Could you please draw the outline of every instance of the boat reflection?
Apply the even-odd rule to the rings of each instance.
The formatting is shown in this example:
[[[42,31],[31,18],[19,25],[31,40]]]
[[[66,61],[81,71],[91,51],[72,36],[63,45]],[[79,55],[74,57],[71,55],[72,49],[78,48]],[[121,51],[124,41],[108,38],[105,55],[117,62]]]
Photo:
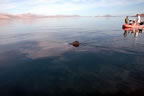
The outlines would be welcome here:
[[[143,28],[137,29],[139,28],[125,28],[123,29],[124,31],[123,35],[125,39],[129,33],[130,34],[134,36],[134,38],[137,38],[139,34],[140,33],[144,33],[144,29]]]

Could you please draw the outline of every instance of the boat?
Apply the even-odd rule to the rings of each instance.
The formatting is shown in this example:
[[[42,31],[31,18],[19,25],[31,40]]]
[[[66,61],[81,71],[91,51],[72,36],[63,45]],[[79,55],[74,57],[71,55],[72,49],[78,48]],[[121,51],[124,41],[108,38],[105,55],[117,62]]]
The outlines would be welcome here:
[[[135,25],[123,24],[123,28],[144,28],[144,25]]]
[[[126,27],[124,28],[123,29],[123,30],[128,31],[139,30],[143,30],[144,28],[142,27],[137,28],[139,27],[128,27],[130,28]]]

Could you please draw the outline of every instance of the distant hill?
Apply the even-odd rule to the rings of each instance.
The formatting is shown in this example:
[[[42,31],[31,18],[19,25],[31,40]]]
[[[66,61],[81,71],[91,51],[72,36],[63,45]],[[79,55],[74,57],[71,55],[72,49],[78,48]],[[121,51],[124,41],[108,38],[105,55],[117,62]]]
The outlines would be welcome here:
[[[94,16],[97,17],[119,17],[117,16],[113,16],[109,14],[105,14],[107,15],[99,16]]]
[[[15,18],[15,16],[13,15],[8,14],[4,13],[0,13],[0,19],[8,19]]]
[[[28,13],[26,14],[22,14],[16,15],[16,17],[21,18],[33,18],[37,17],[37,16],[33,14]]]
[[[144,17],[144,13],[141,13],[140,16]],[[138,14],[134,15],[136,16],[130,16],[133,17],[137,17]]]
[[[53,16],[55,15],[51,16],[45,16],[47,15],[43,16],[45,15],[39,15],[28,13],[15,15],[3,13],[0,13],[0,19],[27,19],[40,18],[50,18],[54,17],[52,18],[61,17],[81,17],[78,15],[57,15]]]
[[[144,13],[143,13],[141,14],[140,15],[140,16],[144,16]]]

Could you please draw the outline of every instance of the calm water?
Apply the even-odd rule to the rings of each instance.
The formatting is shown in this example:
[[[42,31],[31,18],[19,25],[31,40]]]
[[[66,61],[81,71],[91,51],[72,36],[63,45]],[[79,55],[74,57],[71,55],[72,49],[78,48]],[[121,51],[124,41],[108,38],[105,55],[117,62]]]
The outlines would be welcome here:
[[[106,95],[110,94],[114,96],[118,95],[125,96],[123,95],[139,94],[144,91],[144,35],[143,30],[133,30],[125,31],[122,29],[122,25],[124,22],[124,17],[108,18],[100,18],[90,17],[88,18],[55,18],[39,19],[11,20],[0,20],[0,92],[1,96],[69,96],[92,95],[97,96]],[[80,41],[80,47],[75,47],[71,45],[72,41]]]

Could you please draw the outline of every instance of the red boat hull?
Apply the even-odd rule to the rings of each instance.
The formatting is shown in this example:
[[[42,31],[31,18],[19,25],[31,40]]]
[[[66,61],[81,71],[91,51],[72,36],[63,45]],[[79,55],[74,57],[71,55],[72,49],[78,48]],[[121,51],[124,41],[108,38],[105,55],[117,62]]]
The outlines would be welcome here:
[[[133,25],[123,24],[123,28],[144,28],[144,25]]]

